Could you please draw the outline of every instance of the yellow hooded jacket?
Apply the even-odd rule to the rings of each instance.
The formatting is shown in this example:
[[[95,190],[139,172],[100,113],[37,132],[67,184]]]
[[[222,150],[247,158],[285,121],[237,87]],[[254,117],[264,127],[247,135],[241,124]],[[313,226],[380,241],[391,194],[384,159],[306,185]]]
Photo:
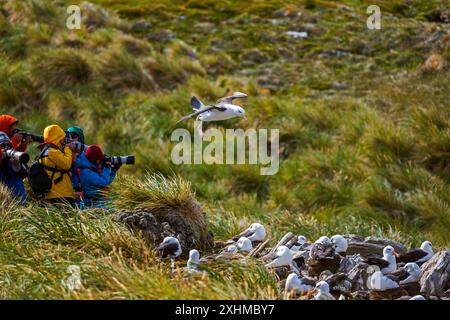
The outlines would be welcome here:
[[[53,178],[53,184],[50,192],[45,197],[45,199],[66,198],[74,198],[74,190],[72,185],[70,171],[72,164],[72,150],[66,146],[61,152],[62,142],[65,138],[66,134],[58,125],[51,125],[45,128],[43,136],[46,143],[50,143],[55,145],[60,149],[53,148],[49,148],[41,159],[41,163],[46,166],[52,168],[69,172],[62,174],[62,181],[60,172],[56,172]],[[47,174],[52,177],[53,173],[51,170],[46,169]],[[54,182],[59,179],[61,181]]]

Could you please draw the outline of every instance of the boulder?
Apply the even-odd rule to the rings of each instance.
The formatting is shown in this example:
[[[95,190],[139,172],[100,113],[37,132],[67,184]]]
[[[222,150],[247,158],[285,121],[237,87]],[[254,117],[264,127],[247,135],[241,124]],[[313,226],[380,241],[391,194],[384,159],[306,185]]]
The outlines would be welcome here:
[[[176,35],[172,32],[168,30],[162,30],[160,31],[159,31],[149,34],[147,38],[150,40],[155,42],[166,43],[176,38]]]
[[[152,29],[152,25],[149,21],[141,20],[136,22],[131,26],[131,31],[134,32],[138,33],[147,32]]]
[[[435,254],[430,260],[423,264],[421,268],[423,273],[420,279],[421,293],[427,296],[443,296],[447,288],[449,280],[450,266],[450,252],[442,251]]]
[[[383,248],[389,245],[393,247],[396,252],[400,254],[403,254],[407,252],[407,248],[402,244],[392,240],[373,237],[367,237],[364,242],[374,244],[381,246]]]
[[[370,278],[373,272],[377,271],[366,263],[360,263],[350,270],[350,271],[347,275],[348,280],[352,283],[352,291],[366,291],[369,289],[368,285],[370,282]]]
[[[358,254],[365,258],[372,256],[382,256],[383,248],[390,245],[394,248],[397,253],[402,254],[407,253],[407,248],[403,245],[399,243],[392,240],[387,239],[383,239],[372,237],[368,237],[361,241],[361,237],[357,236],[352,236],[351,238],[347,236],[349,243],[347,251],[347,255]]]
[[[407,291],[399,287],[400,288],[395,288],[382,291],[374,290],[369,291],[369,299],[372,300],[382,300],[386,299],[391,300],[395,300],[408,295]]]

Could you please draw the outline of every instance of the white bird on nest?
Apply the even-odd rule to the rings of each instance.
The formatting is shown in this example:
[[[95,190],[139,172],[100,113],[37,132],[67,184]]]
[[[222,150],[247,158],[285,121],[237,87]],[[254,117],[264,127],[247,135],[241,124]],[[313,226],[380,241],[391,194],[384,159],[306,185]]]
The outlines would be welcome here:
[[[277,248],[276,253],[276,258],[266,265],[267,268],[274,268],[286,266],[290,266],[292,265],[293,257],[291,252],[289,248],[283,245],[282,245]]]
[[[286,294],[293,293],[296,295],[303,295],[307,293],[309,291],[314,289],[314,283],[310,280],[303,278],[299,276],[295,273],[290,273],[286,280],[285,286],[285,290]]]
[[[248,252],[252,251],[253,248],[251,240],[250,240],[246,237],[242,237],[237,241],[236,245],[239,251],[244,252]]]
[[[319,281],[316,285],[315,287],[316,295],[314,296],[314,300],[337,300],[330,294],[330,290],[329,285],[327,282],[323,281]]]

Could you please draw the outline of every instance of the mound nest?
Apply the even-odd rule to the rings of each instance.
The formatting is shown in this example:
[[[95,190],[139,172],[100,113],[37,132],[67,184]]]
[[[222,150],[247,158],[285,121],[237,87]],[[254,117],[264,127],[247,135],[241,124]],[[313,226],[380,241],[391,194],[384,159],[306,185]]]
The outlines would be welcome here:
[[[140,231],[145,241],[150,245],[155,247],[163,241],[164,237],[169,236],[174,236],[178,238],[182,247],[182,257],[187,258],[191,249],[197,249],[203,252],[207,252],[212,251],[214,244],[214,238],[212,232],[208,230],[207,225],[206,217],[201,207],[195,200],[192,199],[182,206],[164,206],[156,209],[140,208],[139,207],[132,210],[124,210],[118,213],[117,220],[125,223],[129,228]]]

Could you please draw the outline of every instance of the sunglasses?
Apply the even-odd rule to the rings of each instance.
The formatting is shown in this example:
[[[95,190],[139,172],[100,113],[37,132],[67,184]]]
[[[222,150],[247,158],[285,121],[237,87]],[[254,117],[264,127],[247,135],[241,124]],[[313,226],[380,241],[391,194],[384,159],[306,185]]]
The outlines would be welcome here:
[[[71,139],[77,139],[79,138],[78,134],[69,132],[68,131],[67,136]]]

